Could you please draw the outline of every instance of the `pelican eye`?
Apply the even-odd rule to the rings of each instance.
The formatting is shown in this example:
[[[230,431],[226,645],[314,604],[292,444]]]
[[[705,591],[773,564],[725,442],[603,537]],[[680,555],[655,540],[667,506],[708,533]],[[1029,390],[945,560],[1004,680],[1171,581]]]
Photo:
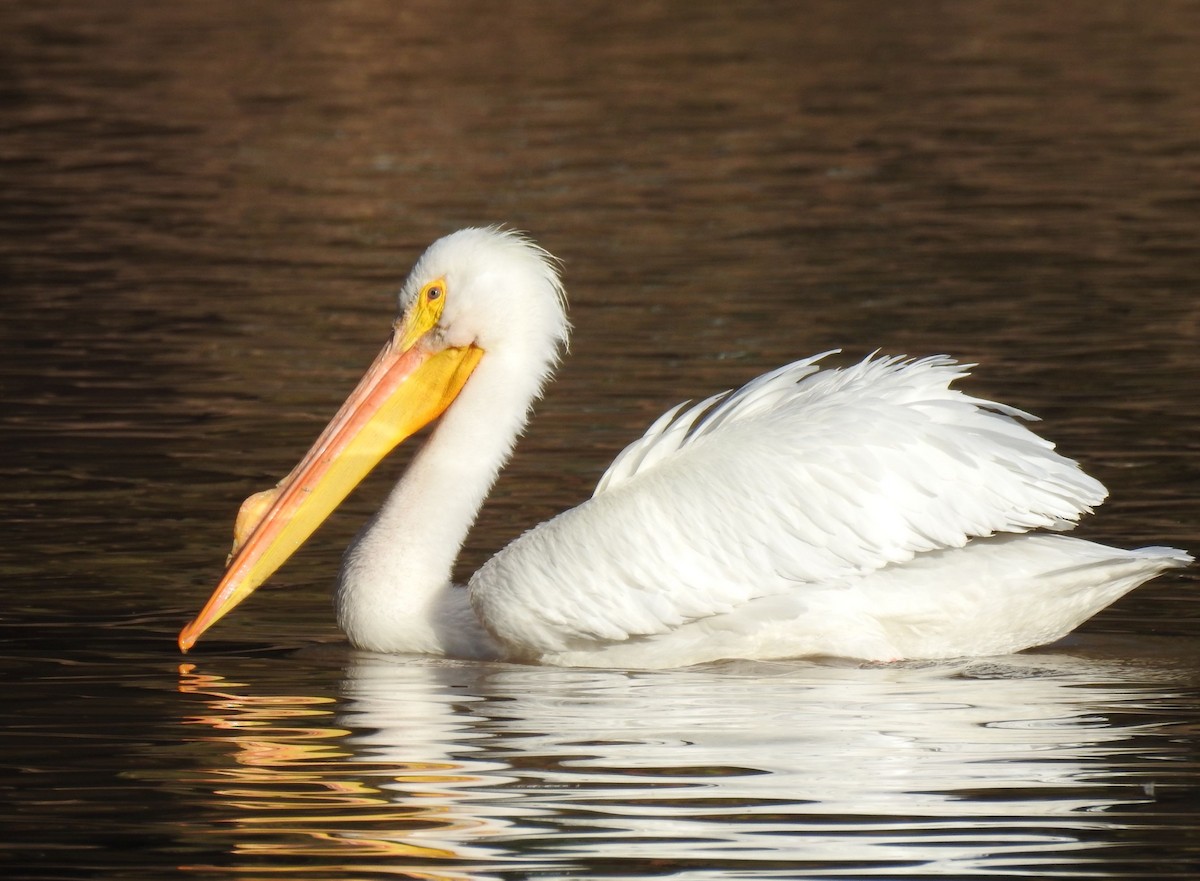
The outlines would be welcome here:
[[[426,290],[426,301],[432,301],[436,300],[441,297],[443,292],[440,286],[435,285],[430,287]]]

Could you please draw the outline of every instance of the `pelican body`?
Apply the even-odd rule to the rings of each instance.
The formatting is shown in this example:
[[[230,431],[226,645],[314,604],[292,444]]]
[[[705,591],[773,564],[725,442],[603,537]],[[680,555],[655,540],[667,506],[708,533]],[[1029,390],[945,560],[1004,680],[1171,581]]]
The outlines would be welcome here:
[[[734,390],[666,413],[614,460],[589,500],[524,533],[483,566],[464,589],[450,582],[459,548],[568,340],[566,300],[553,257],[518,233],[492,228],[460,230],[435,242],[418,261],[401,289],[394,331],[368,372],[295,470],[275,488],[248,498],[238,517],[229,568],[201,614],[179,634],[183,651],[272,574],[386,454],[428,422],[438,423],[387,500],[347,549],[336,588],[337,621],[356,647],[376,651],[584,666],[671,667],[727,658],[847,657],[875,661],[1003,654],[1054,641],[1139,584],[1192,558],[1181,550],[1161,547],[1121,550],[1062,535],[1105,498],[1106,489],[1023,424],[1031,415],[951,388],[967,371],[945,356],[915,360],[873,356],[843,370],[821,367],[822,355],[794,362]]]

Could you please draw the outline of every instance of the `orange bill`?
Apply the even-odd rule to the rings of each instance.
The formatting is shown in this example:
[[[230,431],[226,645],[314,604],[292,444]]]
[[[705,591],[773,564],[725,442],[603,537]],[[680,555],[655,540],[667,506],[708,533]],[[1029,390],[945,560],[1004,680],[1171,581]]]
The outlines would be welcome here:
[[[441,414],[461,391],[483,353],[476,345],[428,351],[421,340],[441,311],[417,309],[411,319],[398,326],[393,336],[298,466],[274,489],[251,496],[241,508],[235,529],[235,542],[226,573],[199,615],[179,634],[179,647],[186,653],[201,635],[254,591],[279,568],[377,464],[400,443]]]

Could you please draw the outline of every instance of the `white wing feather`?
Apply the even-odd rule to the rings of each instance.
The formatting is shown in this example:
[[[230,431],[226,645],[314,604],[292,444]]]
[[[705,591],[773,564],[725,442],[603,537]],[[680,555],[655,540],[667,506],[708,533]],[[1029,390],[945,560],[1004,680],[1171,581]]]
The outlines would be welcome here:
[[[471,581],[472,603],[497,638],[527,654],[585,650],[634,637],[664,633],[692,621],[727,613],[757,598],[812,589],[910,559],[922,552],[962,546],[972,537],[1042,528],[1067,529],[1105,497],[1106,489],[1016,420],[1033,418],[1010,407],[975,398],[949,387],[967,371],[945,356],[911,360],[871,357],[847,369],[819,369],[816,355],[760,377],[739,390],[670,411],[616,458],[589,501],[526,533],[486,564]]]
[[[600,479],[593,495],[600,494],[678,450],[695,437],[714,430],[727,421],[767,409],[783,396],[793,394],[800,380],[818,370],[817,361],[840,350],[832,350],[784,366],[758,377],[736,391],[727,391],[711,396],[681,413],[690,402],[685,401],[668,410],[648,428],[643,437],[630,444],[619,454]]]

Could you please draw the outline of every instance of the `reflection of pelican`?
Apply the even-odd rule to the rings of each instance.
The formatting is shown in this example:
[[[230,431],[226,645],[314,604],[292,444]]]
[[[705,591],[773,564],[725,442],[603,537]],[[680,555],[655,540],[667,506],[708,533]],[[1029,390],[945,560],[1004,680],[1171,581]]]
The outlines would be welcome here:
[[[924,877],[1076,875],[1103,878],[1116,853],[1150,861],[1143,877],[1164,877],[1163,867],[1191,867],[1187,847],[1161,846],[1166,804],[1155,805],[1155,786],[1176,793],[1192,785],[1186,719],[1164,708],[1187,706],[1198,660],[1189,641],[1095,637],[1084,652],[1037,652],[996,659],[874,665],[734,661],[682,670],[637,672],[469,663],[336,650],[292,653],[287,671],[237,656],[181,671],[186,748],[182,760],[158,775],[174,793],[184,784],[199,821],[177,827],[180,853],[227,850],[220,860],[248,878],[266,877],[264,859],[279,877],[560,878],[630,877],[771,876],[773,870],[820,865],[822,876],[897,877],[901,865]],[[190,869],[210,877],[209,859]]]
[[[383,456],[417,429],[441,415],[441,422],[385,504],[347,552],[336,596],[340,623],[356,645],[374,650],[616,666],[671,666],[724,657],[764,658],[824,654],[880,659],[1007,653],[1056,639],[1134,586],[1191,557],[1174,549],[1117,550],[1057,535],[1019,535],[1034,528],[1066,529],[1106,495],[1103,487],[1012,418],[1022,413],[948,388],[964,372],[949,360],[872,358],[845,370],[820,370],[814,357],[765,375],[738,390],[665,415],[609,467],[592,499],[523,535],[486,564],[462,591],[448,582],[454,558],[567,337],[563,291],[548,254],[514,233],[473,228],[439,240],[419,260],[399,295],[401,315],[390,342],[299,466],[275,489],[250,498],[239,517],[235,554],[224,579],[198,618],[179,637],[184,649],[274,572]]]
[[[351,756],[336,769],[351,778],[388,768],[430,768],[426,779],[382,784],[396,806],[418,809],[443,821],[425,831],[396,827],[407,843],[449,850],[469,849],[481,871],[497,865],[510,876],[553,859],[558,877],[594,877],[617,862],[629,875],[670,874],[703,861],[711,874],[755,875],[756,868],[820,864],[828,873],[865,877],[898,865],[921,866],[926,876],[1019,875],[1033,863],[1088,874],[1131,836],[1123,822],[1140,804],[1153,811],[1152,786],[1186,778],[1162,769],[1186,750],[1162,723],[1161,706],[1191,680],[1194,662],[1167,640],[1108,641],[1098,636],[1084,653],[1038,652],[997,659],[859,667],[810,663],[735,661],[684,670],[639,672],[467,664],[352,652],[339,693],[338,724],[351,734],[337,745]],[[1133,644],[1141,656],[1136,664],[1127,660]],[[302,668],[307,682],[322,676]]]

